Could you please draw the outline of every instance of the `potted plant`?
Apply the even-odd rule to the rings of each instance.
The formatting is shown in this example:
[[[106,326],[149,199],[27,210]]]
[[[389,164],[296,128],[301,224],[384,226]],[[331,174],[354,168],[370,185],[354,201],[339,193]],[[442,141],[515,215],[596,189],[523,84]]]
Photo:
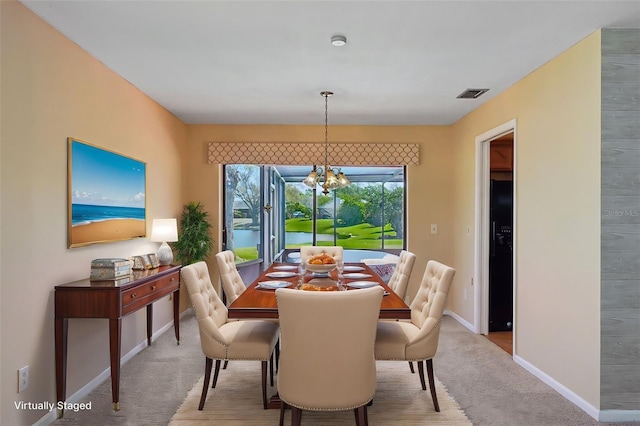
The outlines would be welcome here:
[[[211,225],[208,219],[208,213],[200,203],[192,201],[184,205],[180,220],[180,226],[181,230],[179,236],[178,241],[173,244],[176,253],[176,257],[184,266],[193,263],[203,260],[213,250],[213,240],[210,234]]]

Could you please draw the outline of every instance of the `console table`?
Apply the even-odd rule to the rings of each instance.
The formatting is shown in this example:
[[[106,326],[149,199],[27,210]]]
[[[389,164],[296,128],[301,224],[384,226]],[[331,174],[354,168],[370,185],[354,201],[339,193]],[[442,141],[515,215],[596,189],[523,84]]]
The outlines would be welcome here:
[[[167,295],[173,294],[174,331],[178,344],[180,340],[179,333],[179,304],[180,266],[171,265],[143,271],[132,271],[130,282],[117,285],[108,281],[92,281],[85,279],[55,286],[55,352],[57,401],[66,401],[66,385],[68,318],[103,318],[109,320],[110,359],[112,394],[113,410],[119,410],[120,359],[121,355],[121,325],[123,317],[146,306],[147,342],[151,345],[152,323],[152,304]],[[59,410],[58,417],[62,417],[65,411]]]

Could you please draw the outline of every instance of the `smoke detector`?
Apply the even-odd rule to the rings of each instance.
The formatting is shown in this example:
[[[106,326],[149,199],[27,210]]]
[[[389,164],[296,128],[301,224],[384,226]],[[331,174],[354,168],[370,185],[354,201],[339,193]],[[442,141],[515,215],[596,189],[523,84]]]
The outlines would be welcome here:
[[[331,43],[333,46],[340,47],[345,45],[347,41],[346,37],[342,35],[336,35],[331,38]]]

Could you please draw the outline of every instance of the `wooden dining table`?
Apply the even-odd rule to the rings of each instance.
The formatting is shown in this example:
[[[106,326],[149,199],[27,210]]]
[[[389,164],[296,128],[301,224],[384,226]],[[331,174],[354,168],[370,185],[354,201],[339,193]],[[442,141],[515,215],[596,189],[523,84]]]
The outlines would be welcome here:
[[[295,263],[274,263],[253,282],[247,288],[235,301],[228,306],[228,319],[278,319],[278,313],[277,302],[274,289],[262,288],[259,283],[267,281],[280,281],[290,283],[286,288],[297,288],[301,284],[298,270],[299,264]],[[353,283],[364,280],[373,281],[382,286],[385,291],[381,304],[379,319],[410,319],[411,312],[409,307],[370,267],[363,263],[345,263],[342,282],[347,291],[358,291],[358,288],[349,287],[349,283]],[[334,286],[338,277],[337,270],[333,270],[326,276],[307,270],[303,278],[304,283],[319,286]],[[271,409],[280,409],[281,403],[278,392],[270,397],[267,407]],[[274,273],[281,276],[269,276]],[[356,276],[350,276],[350,274],[361,274]]]
[[[299,284],[298,263],[274,263],[253,282],[247,288],[228,308],[228,317],[234,319],[278,319],[277,303],[274,289],[261,287],[259,283],[267,281],[280,281],[289,283],[288,288],[296,288]],[[343,282],[349,292],[359,290],[348,286],[352,283],[363,280],[373,281],[383,287],[385,294],[381,302],[379,319],[410,319],[410,308],[370,267],[363,263],[344,263]],[[328,277],[307,270],[304,277],[304,283],[320,286],[331,286],[336,284],[337,276],[337,270],[331,271]],[[349,269],[359,269],[353,272]],[[349,274],[360,274],[355,276]],[[272,276],[273,272],[277,276]]]

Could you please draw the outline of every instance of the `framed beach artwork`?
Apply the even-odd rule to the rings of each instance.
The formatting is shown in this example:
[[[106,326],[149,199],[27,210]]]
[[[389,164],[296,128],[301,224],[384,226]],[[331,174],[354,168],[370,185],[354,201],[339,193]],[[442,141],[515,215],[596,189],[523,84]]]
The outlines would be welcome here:
[[[95,146],[74,138],[68,138],[68,244],[69,248],[92,244],[146,237],[146,163]]]

